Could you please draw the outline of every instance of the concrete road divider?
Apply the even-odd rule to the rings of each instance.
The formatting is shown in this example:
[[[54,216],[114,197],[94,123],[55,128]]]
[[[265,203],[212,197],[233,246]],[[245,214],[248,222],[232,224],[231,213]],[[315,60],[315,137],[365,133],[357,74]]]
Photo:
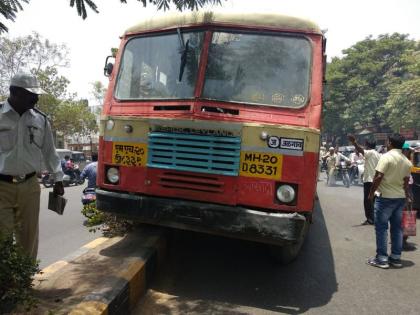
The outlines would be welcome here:
[[[34,310],[34,314],[70,314],[74,315],[115,314],[129,314],[130,310],[134,307],[142,295],[144,295],[153,275],[163,260],[166,248],[166,242],[162,229],[151,227],[143,227],[130,233],[126,237],[100,238],[84,246],[75,253],[58,262],[44,269],[42,273],[35,278],[35,295],[40,301],[38,308]]]

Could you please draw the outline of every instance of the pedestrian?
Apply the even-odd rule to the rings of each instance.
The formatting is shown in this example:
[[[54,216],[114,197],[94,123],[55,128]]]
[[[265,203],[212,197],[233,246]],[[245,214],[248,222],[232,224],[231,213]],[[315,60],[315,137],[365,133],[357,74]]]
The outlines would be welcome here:
[[[362,154],[357,151],[353,152],[352,152],[349,157],[350,161],[350,182],[353,183],[357,177],[358,175],[358,165],[361,163],[363,163],[363,158]]]
[[[74,164],[69,155],[65,155],[64,158],[64,160],[61,160],[61,166],[64,174],[69,176],[71,180],[75,178],[74,165]]]
[[[403,238],[402,225],[402,211],[406,203],[411,204],[412,200],[409,191],[408,184],[412,163],[402,154],[402,148],[405,141],[404,137],[399,134],[393,134],[388,139],[388,152],[382,155],[376,167],[376,172],[369,195],[369,199],[373,200],[375,193],[378,195],[375,200],[374,207],[375,222],[376,242],[376,256],[371,258],[366,261],[369,265],[385,269],[389,268],[389,265],[398,268],[402,267],[401,256]],[[390,225],[391,243],[391,255],[388,257],[387,243],[388,231],[388,225]]]
[[[334,147],[330,147],[328,153],[322,158],[326,161],[327,167],[327,185],[331,187],[335,185],[335,178],[336,168],[339,164],[341,160],[346,160],[344,161],[350,162],[350,159],[345,156],[336,149]]]
[[[413,152],[413,150],[412,150],[407,142],[405,142],[402,148],[402,152],[407,158],[407,159],[411,161],[411,156]],[[416,249],[416,247],[412,244],[408,242],[408,236],[404,236],[403,239],[403,250],[407,251],[411,251]],[[410,176],[408,184],[408,188],[411,199],[413,200],[413,188],[414,181],[412,176],[410,173]]]
[[[17,244],[23,248],[24,252],[35,260],[37,256],[39,228],[40,186],[35,175],[41,171],[42,162],[44,162],[49,172],[55,176],[54,194],[63,195],[64,191],[62,180],[63,174],[60,163],[60,159],[55,150],[50,124],[46,116],[34,107],[38,100],[38,95],[44,93],[35,77],[25,73],[19,73],[12,77],[9,89],[10,93],[8,99],[0,107],[0,230],[1,234],[13,235]]]
[[[88,178],[88,184],[87,188],[96,188],[97,165],[98,154],[95,151],[92,154],[92,162],[87,165],[83,170],[80,176],[82,180],[83,179]]]
[[[336,156],[334,147],[330,147],[327,153],[323,156],[323,160],[326,162],[327,172],[327,185],[329,186],[333,186],[335,183],[335,166]]]
[[[375,149],[376,147],[376,142],[372,140],[366,140],[365,144],[365,148],[358,144],[354,136],[350,134],[348,137],[349,141],[354,145],[356,152],[362,154],[364,158],[364,169],[363,178],[364,196],[363,200],[364,206],[365,218],[366,218],[362,225],[374,225],[374,212],[373,201],[369,200],[368,196],[370,191],[375,173],[375,169],[381,156]]]

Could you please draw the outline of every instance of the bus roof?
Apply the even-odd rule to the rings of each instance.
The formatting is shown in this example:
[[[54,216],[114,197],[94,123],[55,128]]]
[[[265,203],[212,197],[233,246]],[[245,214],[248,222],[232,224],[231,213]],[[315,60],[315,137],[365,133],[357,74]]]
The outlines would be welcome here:
[[[297,30],[312,33],[322,34],[318,25],[311,21],[304,19],[277,14],[271,13],[227,13],[203,11],[195,12],[166,14],[159,17],[144,20],[138,24],[126,30],[124,35],[139,33],[149,31],[165,30],[183,27],[203,25],[213,24],[231,26],[250,26],[288,30],[293,31]]]

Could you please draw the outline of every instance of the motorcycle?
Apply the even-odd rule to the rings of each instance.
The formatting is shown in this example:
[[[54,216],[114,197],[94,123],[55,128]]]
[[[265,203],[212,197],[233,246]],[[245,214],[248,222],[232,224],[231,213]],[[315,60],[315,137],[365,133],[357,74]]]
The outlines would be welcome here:
[[[92,203],[96,201],[96,190],[97,189],[93,188],[86,187],[83,191],[81,200],[83,205],[91,204]]]
[[[336,182],[338,181],[342,181],[345,187],[349,188],[350,186],[350,180],[348,163],[345,161],[341,160],[336,168],[335,177]]]
[[[363,160],[359,160],[351,164],[349,172],[350,178],[350,183],[354,185],[357,185],[362,183],[362,179],[364,170],[364,162]]]
[[[66,188],[67,187],[71,185],[80,185],[84,184],[85,180],[80,177],[81,173],[81,172],[78,165],[76,164],[75,164],[72,171],[74,171],[73,172],[72,176],[68,174],[65,174],[63,178],[63,184]]]

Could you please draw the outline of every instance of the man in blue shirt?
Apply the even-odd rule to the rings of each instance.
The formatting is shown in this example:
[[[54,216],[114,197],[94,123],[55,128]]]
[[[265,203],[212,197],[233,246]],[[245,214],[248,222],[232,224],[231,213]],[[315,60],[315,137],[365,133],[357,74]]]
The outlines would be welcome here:
[[[96,184],[97,166],[97,162],[98,156],[96,152],[92,152],[92,162],[87,165],[83,170],[80,176],[82,180],[83,179],[88,178],[88,188],[96,188]]]

